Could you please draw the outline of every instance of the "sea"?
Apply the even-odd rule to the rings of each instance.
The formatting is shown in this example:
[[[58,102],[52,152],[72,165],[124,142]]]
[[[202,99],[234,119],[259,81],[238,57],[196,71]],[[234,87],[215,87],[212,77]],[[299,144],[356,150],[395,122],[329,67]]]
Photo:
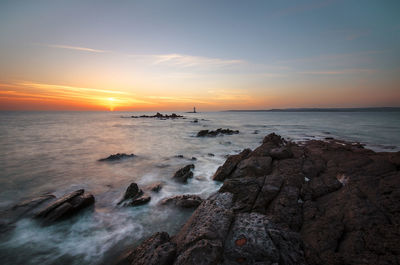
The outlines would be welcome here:
[[[193,212],[159,205],[160,200],[171,196],[185,194],[196,194],[204,198],[217,191],[221,184],[211,179],[217,168],[224,163],[228,155],[235,154],[246,148],[256,149],[267,134],[274,132],[290,140],[298,142],[313,139],[323,139],[331,137],[364,144],[366,148],[381,152],[400,152],[400,112],[213,112],[191,113],[175,112],[186,118],[165,120],[146,118],[132,118],[131,115],[156,114],[141,112],[0,112],[0,212],[7,211],[18,202],[50,192],[58,197],[75,190],[83,188],[95,196],[95,206],[82,212],[70,219],[50,226],[43,226],[29,218],[18,221],[12,229],[0,235],[0,264],[6,265],[25,264],[110,264],[126,249],[136,245],[157,231],[165,231],[172,235],[176,233]],[[137,207],[123,207],[117,205],[130,183],[135,182],[141,187],[161,180],[164,184],[160,192],[151,194],[151,200],[148,204]],[[171,179],[178,169],[191,163],[195,164],[194,177],[186,184],[177,183]],[[240,134],[212,137],[195,137],[199,130],[214,130],[219,128],[227,128],[240,131]],[[135,157],[113,162],[99,162],[98,160],[117,153],[135,153]]]

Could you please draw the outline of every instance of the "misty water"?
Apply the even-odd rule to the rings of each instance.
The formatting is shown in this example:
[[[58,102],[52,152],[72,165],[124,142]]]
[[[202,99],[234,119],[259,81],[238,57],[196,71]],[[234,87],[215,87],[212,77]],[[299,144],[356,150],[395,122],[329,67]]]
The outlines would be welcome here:
[[[14,228],[0,236],[0,264],[106,264],[122,252],[126,247],[137,244],[156,231],[164,231],[174,235],[192,212],[157,206],[160,199],[181,194],[197,194],[205,198],[218,189],[221,184],[211,180],[213,173],[225,160],[227,155],[240,152],[243,148],[256,148],[266,134],[274,132],[294,141],[332,137],[359,142],[376,151],[400,151],[400,112],[346,112],[240,113],[225,112],[205,113],[181,113],[186,119],[163,120],[153,119],[134,119],[129,116],[147,113],[109,112],[0,112],[0,210],[6,210],[21,201],[46,193],[51,193],[57,196],[82,188],[95,195],[96,201],[94,209],[88,209],[68,220],[44,228],[30,219],[23,219],[16,223]],[[141,187],[162,180],[165,184],[160,193],[153,193],[149,204],[137,207],[121,207],[116,205],[130,182],[137,182]],[[176,170],[190,163],[195,164],[194,177],[188,184],[175,183],[171,178]],[[200,129],[228,128],[238,130],[241,134],[204,138],[194,137]],[[114,162],[101,162],[97,160],[116,153],[134,153],[136,157]],[[182,154],[184,158],[175,157]],[[192,156],[198,160],[192,161]]]

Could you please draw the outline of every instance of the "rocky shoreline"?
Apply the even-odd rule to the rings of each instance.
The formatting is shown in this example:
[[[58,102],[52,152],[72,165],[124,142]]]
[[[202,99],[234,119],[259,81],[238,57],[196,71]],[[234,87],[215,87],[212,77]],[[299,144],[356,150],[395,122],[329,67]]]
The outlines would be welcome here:
[[[156,233],[134,249],[127,250],[115,264],[161,264],[267,264],[326,264],[330,265],[349,264],[400,264],[400,153],[378,153],[364,148],[359,144],[330,139],[325,141],[313,140],[302,143],[288,142],[276,134],[270,134],[264,138],[262,145],[252,151],[247,149],[236,155],[229,156],[224,164],[214,173],[213,180],[224,182],[218,192],[203,201],[197,200],[200,205],[176,235],[171,236],[164,232]]]

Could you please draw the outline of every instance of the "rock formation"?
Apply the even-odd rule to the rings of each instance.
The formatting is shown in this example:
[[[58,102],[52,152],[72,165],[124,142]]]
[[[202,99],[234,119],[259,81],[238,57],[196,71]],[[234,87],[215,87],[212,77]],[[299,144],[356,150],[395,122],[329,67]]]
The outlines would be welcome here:
[[[206,130],[202,130],[197,133],[197,137],[215,137],[219,135],[224,135],[224,134],[228,135],[237,134],[240,132],[238,130],[224,129],[220,128],[214,131]]]
[[[219,191],[202,202],[176,235],[171,238],[164,234],[163,239],[156,244],[149,244],[161,235],[156,234],[135,249],[129,257],[126,264],[151,264],[157,256],[159,264],[275,264],[308,264],[313,265],[326,264],[330,265],[349,264],[400,264],[400,153],[378,153],[363,148],[360,144],[341,141],[333,139],[326,141],[313,140],[298,144],[286,141],[276,134],[270,134],[264,138],[263,144],[253,151],[247,149],[237,155],[230,156],[214,175],[212,179],[225,182]],[[144,262],[142,252],[149,258]]]
[[[99,161],[113,161],[122,160],[122,159],[135,157],[136,156],[132,153],[133,154],[118,153],[116,154],[111,155],[106,158],[99,159]]]

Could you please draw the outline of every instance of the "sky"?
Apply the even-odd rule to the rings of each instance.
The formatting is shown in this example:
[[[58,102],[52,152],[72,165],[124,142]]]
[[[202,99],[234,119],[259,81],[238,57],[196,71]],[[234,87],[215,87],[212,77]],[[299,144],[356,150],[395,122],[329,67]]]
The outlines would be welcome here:
[[[316,107],[365,107],[400,106],[400,0],[342,0],[266,1],[204,0],[200,1],[182,0],[136,1],[42,0],[30,1],[0,0],[0,110],[53,110],[180,111],[191,110],[195,105],[198,110],[211,111],[234,109],[260,109]]]

